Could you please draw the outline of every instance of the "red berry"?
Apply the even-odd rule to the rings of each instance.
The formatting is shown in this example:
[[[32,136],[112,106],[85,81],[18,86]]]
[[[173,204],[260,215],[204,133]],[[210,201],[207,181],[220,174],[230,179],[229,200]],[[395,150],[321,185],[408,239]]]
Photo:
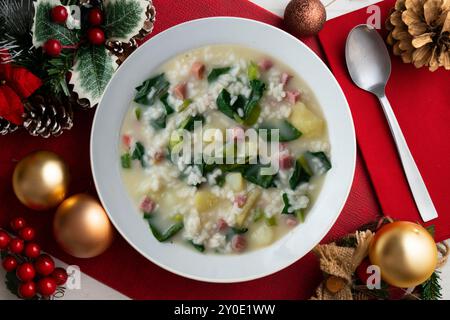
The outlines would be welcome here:
[[[88,30],[87,34],[89,42],[95,45],[102,45],[105,41],[105,36],[103,30],[99,28],[95,27]]]
[[[55,268],[55,264],[53,260],[50,256],[46,254],[42,254],[36,260],[34,265],[38,274],[45,276],[47,276],[51,274]]]
[[[53,278],[49,277],[45,277],[45,278],[40,279],[37,284],[38,290],[39,293],[44,296],[49,296],[53,295],[56,290],[57,285],[55,280]]]
[[[8,272],[11,272],[15,270],[16,269],[18,264],[17,259],[11,256],[8,256],[3,259],[2,264],[3,268]]]
[[[26,257],[33,259],[39,257],[39,256],[41,252],[39,245],[38,245],[35,243],[29,243],[25,245],[24,253]]]
[[[68,275],[65,269],[58,267],[52,272],[51,276],[55,281],[57,285],[64,285],[66,282],[68,278]]]
[[[33,228],[29,227],[25,227],[21,229],[20,229],[18,233],[20,238],[21,238],[26,241],[30,241],[34,239],[35,235],[35,231]]]
[[[103,21],[103,15],[102,11],[98,8],[94,8],[90,10],[88,16],[88,21],[90,25],[95,26],[100,25]]]
[[[25,227],[26,225],[25,219],[24,219],[20,217],[13,219],[11,222],[11,227],[13,231],[17,231]]]
[[[62,47],[61,42],[55,39],[51,39],[47,41],[46,41],[43,48],[45,53],[50,56],[54,57],[59,56],[62,50]]]
[[[19,296],[23,298],[24,299],[29,299],[33,298],[36,294],[36,286],[35,282],[29,281],[30,282],[26,282],[19,285],[18,290]]]
[[[8,233],[2,230],[0,230],[0,249],[5,249],[9,244],[11,239]]]
[[[19,254],[24,250],[24,242],[22,239],[16,238],[12,238],[9,244],[9,249],[12,253]]]
[[[27,282],[33,280],[33,279],[36,275],[36,273],[35,269],[31,263],[26,262],[18,266],[16,272],[17,278],[23,282]]]
[[[51,10],[51,18],[53,22],[63,24],[61,23],[65,23],[68,17],[68,13],[66,8],[64,6],[60,5],[56,6]]]

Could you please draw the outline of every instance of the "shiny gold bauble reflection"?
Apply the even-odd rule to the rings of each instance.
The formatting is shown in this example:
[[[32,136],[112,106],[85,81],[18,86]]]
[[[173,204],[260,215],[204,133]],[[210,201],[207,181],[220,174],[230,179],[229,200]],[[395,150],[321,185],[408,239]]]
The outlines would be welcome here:
[[[369,255],[371,263],[380,266],[381,276],[385,281],[394,286],[402,288],[409,288],[420,284],[427,280],[435,270],[438,258],[437,248],[433,238],[426,229],[419,225],[414,223],[402,221],[399,221],[387,224],[377,231],[371,243],[369,250]]]
[[[96,256],[104,252],[111,244],[113,237],[113,229],[106,213],[96,199],[86,194],[78,194],[68,198],[58,207],[53,224],[55,239],[64,250],[71,255],[80,258],[88,258]]]
[[[20,161],[16,166],[13,175],[13,188],[16,195],[21,202],[26,206],[35,210],[46,210],[58,205],[66,197],[69,181],[69,174],[68,169],[65,163],[59,156],[54,153],[46,151],[38,151],[27,156]]]

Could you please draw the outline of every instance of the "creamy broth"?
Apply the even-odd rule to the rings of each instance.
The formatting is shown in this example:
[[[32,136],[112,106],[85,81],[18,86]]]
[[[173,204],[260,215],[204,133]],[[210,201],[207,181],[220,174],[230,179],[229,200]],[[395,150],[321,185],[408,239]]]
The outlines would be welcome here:
[[[161,241],[171,241],[178,244],[186,244],[200,251],[222,253],[242,252],[269,245],[284,235],[305,219],[320,190],[326,171],[330,169],[328,136],[322,112],[313,93],[293,70],[279,61],[263,53],[244,47],[232,45],[214,45],[196,49],[173,58],[149,76],[163,75],[165,88],[159,91],[160,82],[150,89],[152,81],[137,90],[137,102],[132,102],[123,122],[120,144],[123,180],[130,196],[144,219],[148,220],[154,234]],[[280,164],[280,169],[268,187],[260,176],[253,177],[250,164],[231,170],[224,166],[192,166],[172,162],[168,153],[178,146],[179,141],[173,139],[173,133],[186,124],[186,120],[195,118],[203,121],[203,132],[209,128],[222,130],[232,129],[239,133],[239,129],[274,127],[281,125],[280,134],[285,131],[287,142],[282,143],[277,153],[270,158]],[[262,97],[256,101],[257,107],[249,107],[257,92],[262,92]],[[205,139],[200,132],[190,130],[195,139]],[[223,108],[224,103],[233,109],[233,117]],[[172,227],[174,235],[166,239],[165,232]],[[245,113],[256,108],[261,112]],[[243,107],[235,106],[242,102]],[[224,90],[229,96],[227,101]]]

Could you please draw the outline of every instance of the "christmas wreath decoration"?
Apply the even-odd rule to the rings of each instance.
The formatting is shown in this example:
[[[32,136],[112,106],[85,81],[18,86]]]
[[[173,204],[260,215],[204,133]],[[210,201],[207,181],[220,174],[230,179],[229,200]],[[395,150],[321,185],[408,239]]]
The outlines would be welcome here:
[[[44,137],[57,136],[73,127],[73,112],[78,109],[91,108],[97,105],[110,79],[117,68],[137,47],[139,42],[152,31],[155,18],[155,10],[151,0],[0,0],[0,134],[4,135],[21,128],[27,130],[31,135]]]

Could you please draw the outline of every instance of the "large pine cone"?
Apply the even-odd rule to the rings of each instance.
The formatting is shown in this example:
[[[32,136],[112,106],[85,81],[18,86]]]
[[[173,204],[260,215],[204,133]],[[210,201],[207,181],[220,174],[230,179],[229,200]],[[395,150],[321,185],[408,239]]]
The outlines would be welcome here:
[[[73,124],[73,114],[72,107],[69,101],[61,102],[54,98],[37,94],[28,99],[30,100],[25,103],[26,114],[25,112],[23,126],[31,135],[46,138],[53,136],[58,136],[62,134],[64,130],[68,130],[72,128]]]
[[[395,7],[392,11],[386,22],[386,27],[390,31],[387,40],[388,44],[392,45],[394,54],[400,56],[405,63],[412,63],[418,68],[424,66],[428,66],[430,71],[436,71],[440,66],[450,71],[450,0],[397,0]]]
[[[18,126],[12,123],[5,119],[0,117],[0,135],[5,135],[9,133],[13,132],[18,129]]]

